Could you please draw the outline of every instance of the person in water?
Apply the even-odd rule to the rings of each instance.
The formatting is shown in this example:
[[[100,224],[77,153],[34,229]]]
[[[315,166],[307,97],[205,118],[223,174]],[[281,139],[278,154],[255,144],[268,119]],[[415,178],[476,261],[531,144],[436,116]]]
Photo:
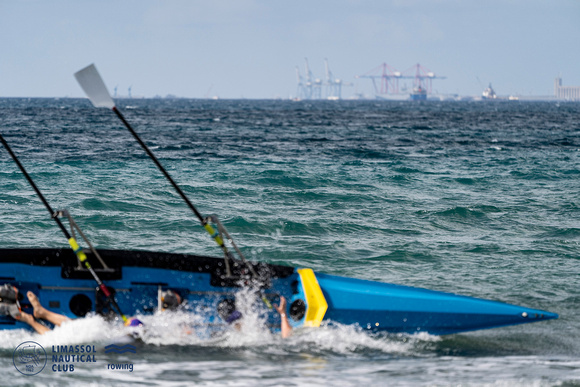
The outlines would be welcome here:
[[[22,311],[18,301],[19,293],[17,288],[9,284],[5,284],[0,287],[0,314],[11,315],[14,319],[26,323],[30,326],[38,333],[42,335],[52,330],[45,325],[41,324],[38,320],[44,320],[49,322],[56,326],[60,326],[71,319],[64,315],[50,311],[42,306],[34,292],[28,291],[26,295],[33,309],[32,315]],[[137,327],[144,326],[142,322],[136,318],[128,318],[124,325],[131,327]]]
[[[224,299],[218,305],[218,313],[222,319],[237,330],[241,330],[241,324],[243,316],[241,312],[236,309],[234,299]],[[289,323],[286,313],[286,298],[281,295],[279,304],[273,305],[276,311],[279,313],[281,321],[281,334],[282,338],[288,338],[292,333],[292,328]]]
[[[10,315],[17,320],[24,322],[31,326],[36,332],[42,335],[50,331],[50,328],[42,324],[38,320],[45,320],[56,326],[60,326],[71,319],[66,316],[51,311],[43,307],[34,293],[30,291],[27,292],[27,297],[33,308],[33,315],[21,311],[18,301],[18,289],[8,284],[6,284],[0,287],[0,313]],[[235,301],[231,299],[225,299],[218,306],[218,312],[223,319],[237,330],[241,330],[241,320],[243,316],[235,307]],[[169,310],[175,310],[184,302],[179,294],[171,290],[166,290],[161,295],[162,311]],[[281,321],[281,334],[282,338],[286,338],[290,336],[292,332],[292,328],[288,321],[286,313],[286,299],[280,295],[280,303],[273,306],[280,315]],[[135,328],[142,327],[143,323],[138,318],[128,318],[125,322],[125,326]]]
[[[168,289],[168,290],[161,292],[161,301],[162,311],[169,310],[176,310],[182,305],[183,301],[182,297],[176,292],[172,290]]]
[[[0,286],[0,315],[7,315],[11,316],[16,319],[19,319],[21,315],[21,311],[19,302],[18,298],[19,298],[18,290],[9,284],[4,284]]]
[[[273,305],[277,312],[279,313],[281,321],[281,334],[282,338],[288,338],[292,333],[292,328],[289,323],[286,312],[286,300],[284,296],[280,296],[280,300],[279,304]]]
[[[38,334],[43,334],[51,330],[50,328],[36,321],[41,319],[48,321],[56,326],[60,326],[64,323],[71,320],[68,317],[48,310],[42,306],[33,292],[29,291],[27,293],[27,297],[33,308],[33,315],[21,311],[18,299],[19,297],[19,292],[17,288],[8,284],[4,284],[1,288],[0,293],[2,314],[8,314],[15,319],[26,323],[32,327]]]

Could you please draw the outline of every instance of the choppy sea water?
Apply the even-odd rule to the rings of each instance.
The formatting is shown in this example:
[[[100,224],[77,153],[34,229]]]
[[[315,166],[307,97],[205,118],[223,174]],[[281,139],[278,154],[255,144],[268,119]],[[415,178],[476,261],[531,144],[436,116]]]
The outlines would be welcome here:
[[[74,321],[42,337],[26,331],[0,331],[0,367],[5,385],[141,385],[270,386],[375,385],[414,386],[580,386],[579,258],[580,246],[580,105],[571,103],[469,102],[428,103],[352,101],[333,102],[154,100],[120,100],[118,106],[203,214],[217,213],[248,257],[273,263],[310,267],[317,271],[452,292],[558,312],[559,320],[441,337],[425,335],[370,335],[354,327],[329,327],[303,332],[286,340],[263,330],[258,322],[214,340],[176,334],[175,326],[196,316],[147,316],[149,332],[135,354],[104,355],[102,346],[120,331],[97,316]],[[92,108],[86,100],[0,99],[0,130],[54,208],[68,208],[97,247],[220,255],[190,212],[110,110]],[[0,247],[62,247],[67,243],[4,149],[0,149]],[[15,346],[30,339],[49,347],[53,344],[95,344],[98,362],[78,366],[73,373],[44,372],[35,376],[22,376],[11,363]],[[106,363],[133,362],[134,371],[105,369]]]

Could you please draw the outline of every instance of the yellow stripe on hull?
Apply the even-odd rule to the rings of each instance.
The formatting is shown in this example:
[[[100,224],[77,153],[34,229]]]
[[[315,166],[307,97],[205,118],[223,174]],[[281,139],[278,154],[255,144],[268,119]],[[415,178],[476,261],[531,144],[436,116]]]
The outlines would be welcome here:
[[[302,269],[298,269],[297,271],[300,276],[302,285],[306,299],[307,307],[304,324],[305,327],[319,327],[325,315],[328,305],[312,269],[304,268]]]

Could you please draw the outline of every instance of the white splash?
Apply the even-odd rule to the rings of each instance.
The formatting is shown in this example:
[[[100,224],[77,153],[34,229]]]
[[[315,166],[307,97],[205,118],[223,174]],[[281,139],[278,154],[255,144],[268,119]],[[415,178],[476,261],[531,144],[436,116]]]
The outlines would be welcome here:
[[[267,327],[266,308],[249,289],[242,289],[236,295],[236,307],[244,317],[235,324],[230,325],[224,324],[208,325],[202,311],[190,309],[136,316],[145,325],[137,331],[140,340],[146,345],[163,346],[200,346],[220,348],[241,348],[280,352],[297,351],[310,353],[327,352],[338,354],[349,354],[369,351],[376,351],[388,354],[412,354],[417,352],[417,345],[441,340],[437,337],[423,333],[411,336],[407,335],[386,336],[370,334],[361,328],[333,323],[325,324],[318,328],[297,328],[289,339],[282,339],[279,333],[273,332]],[[46,348],[55,345],[95,344],[102,346],[113,342],[126,341],[133,328],[124,327],[120,320],[110,322],[98,315],[91,315],[84,318],[74,319],[42,335],[26,330],[0,330],[0,348],[12,349],[25,341],[35,341]]]

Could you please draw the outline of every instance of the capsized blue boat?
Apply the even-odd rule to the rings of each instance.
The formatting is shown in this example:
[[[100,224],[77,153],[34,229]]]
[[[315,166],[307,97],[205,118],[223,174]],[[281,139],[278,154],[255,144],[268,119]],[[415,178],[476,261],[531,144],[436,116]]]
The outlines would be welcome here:
[[[559,316],[550,312],[436,291],[318,273],[310,269],[260,263],[250,263],[265,281],[260,288],[261,295],[271,302],[278,302],[280,294],[287,299],[289,320],[293,327],[316,327],[326,322],[359,326],[370,331],[402,332],[412,334],[422,332],[440,335],[554,319]],[[205,326],[215,329],[227,328],[227,323],[219,312],[219,305],[228,300],[235,301],[236,295],[251,279],[247,265],[239,261],[234,261],[231,276],[225,275],[224,259],[204,256],[141,251],[109,250],[98,250],[109,269],[98,268],[99,264],[90,251],[86,252],[100,278],[114,291],[116,301],[126,315],[152,314],[158,308],[160,291],[170,289],[181,295],[192,310],[203,313]],[[104,297],[96,289],[94,280],[86,269],[80,266],[75,254],[69,249],[0,249],[0,283],[9,283],[20,289],[22,309],[28,312],[32,311],[24,294],[31,289],[49,309],[73,318],[82,317],[92,312],[108,315],[114,314]],[[256,296],[256,304],[260,305],[271,329],[276,331],[281,323],[277,312],[266,308]],[[17,321],[8,316],[0,316],[0,329],[29,328],[26,324]]]

